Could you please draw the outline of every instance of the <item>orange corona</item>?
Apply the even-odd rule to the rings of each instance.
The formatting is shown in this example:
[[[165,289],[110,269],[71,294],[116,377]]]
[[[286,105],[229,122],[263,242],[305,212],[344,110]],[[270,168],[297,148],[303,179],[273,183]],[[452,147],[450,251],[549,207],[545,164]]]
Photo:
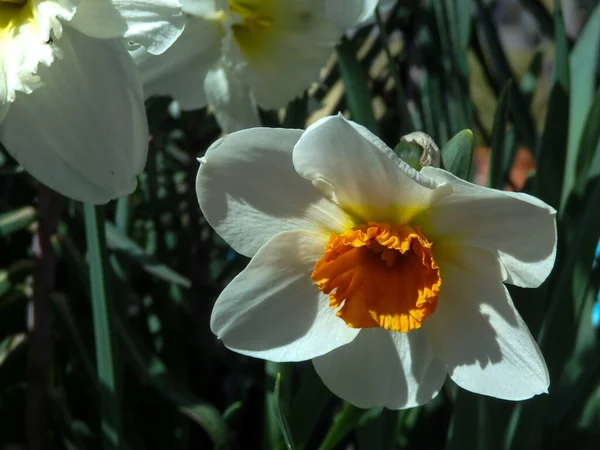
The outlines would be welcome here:
[[[332,233],[323,255],[316,264],[311,277],[321,291],[329,295],[331,308],[339,308],[337,315],[345,321],[348,326],[355,328],[381,327],[390,331],[406,332],[419,328],[426,317],[434,312],[442,279],[432,254],[432,243],[427,240],[418,227],[371,222],[351,228],[339,235]]]

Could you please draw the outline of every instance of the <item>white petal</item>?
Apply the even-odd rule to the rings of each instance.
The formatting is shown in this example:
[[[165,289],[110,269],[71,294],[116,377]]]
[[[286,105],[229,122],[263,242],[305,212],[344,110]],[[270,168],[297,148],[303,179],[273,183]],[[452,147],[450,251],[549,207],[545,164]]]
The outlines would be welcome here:
[[[420,329],[408,333],[390,332],[380,328],[362,329],[354,341],[313,360],[314,367],[324,383],[334,394],[360,408],[383,407],[398,409],[416,406],[426,403],[438,394],[446,377],[446,373],[441,363],[432,354],[425,336]]]
[[[57,60],[49,67],[41,67],[39,73],[45,85],[29,95],[20,95],[12,105],[5,119],[0,125],[0,140],[23,167],[41,182],[69,197],[86,202],[103,203],[118,196],[128,194],[136,188],[136,177],[143,169],[146,160],[148,133],[141,86],[135,65],[119,41],[93,39],[66,27],[59,43],[64,55],[62,60]]]
[[[180,0],[184,12],[192,15],[199,16],[209,16],[214,14],[220,10],[225,9],[227,0]]]
[[[222,29],[218,22],[200,18],[190,17],[183,33],[169,49],[160,55],[151,55],[143,48],[139,48],[131,53],[140,71],[144,86],[144,90],[146,97],[154,95],[166,95],[171,96],[177,100],[183,109],[196,109],[206,106],[207,102],[204,90],[203,81],[207,73],[217,61],[220,55],[220,45]]]
[[[2,17],[0,45],[0,120],[5,116],[8,109],[8,104],[14,102],[18,92],[29,94],[43,85],[38,74],[38,65],[50,66],[56,57],[60,57],[60,51],[52,41],[58,40],[62,34],[62,21],[70,21],[76,8],[72,1],[66,0],[50,0],[42,2],[29,2],[22,10],[31,9],[30,13],[15,21],[10,18],[19,11],[4,3],[0,3]],[[6,17],[6,8],[13,9]]]
[[[218,123],[224,132],[228,133],[254,127],[260,126],[261,124],[256,105],[248,86],[244,85],[238,78],[234,76],[221,64],[218,64],[208,72],[204,81],[204,88],[208,102],[214,109],[214,113]]]
[[[357,336],[359,330],[348,327],[343,320],[337,317],[334,310],[328,306],[328,296],[320,292],[310,277],[317,259],[321,257],[327,242],[327,236],[315,232],[291,231],[278,234],[258,251],[245,270],[236,277],[223,291],[216,302],[211,319],[211,329],[228,348],[243,354],[275,361],[302,361],[319,356],[351,341]]]
[[[556,253],[556,231],[555,210],[540,200],[527,194],[501,191],[486,188],[466,182],[443,170],[427,167],[421,172],[441,183],[445,182],[450,183],[454,191],[453,195],[443,198],[428,211],[426,221],[429,224],[423,227],[427,236],[434,241],[452,240],[458,245],[467,245],[482,248],[497,255],[506,271],[504,280],[508,283],[523,287],[537,287],[547,278],[554,264]]]
[[[294,165],[298,173],[305,178],[312,181],[345,210],[354,214],[364,221],[388,221],[394,223],[407,223],[417,214],[426,209],[437,197],[449,194],[446,186],[440,186],[435,182],[424,177],[401,160],[380,140],[365,128],[347,120],[339,115],[322,119],[309,127],[300,139],[294,149],[293,157]]]
[[[209,148],[198,173],[196,188],[200,206],[208,222],[237,252],[251,256],[273,236],[283,231],[296,230],[330,231],[341,232],[355,225],[335,204],[324,198],[311,184],[296,173],[292,165],[292,149],[302,132],[298,130],[256,128],[233,133],[218,141]]]
[[[124,38],[130,41],[143,45],[153,54],[160,54],[172,45],[182,32],[185,24],[185,19],[181,11],[181,6],[177,0],[80,0],[74,17],[69,24],[73,26],[83,33],[96,38]]]
[[[379,0],[326,0],[326,9],[327,15],[340,29],[345,30],[368,20],[372,17]]]
[[[443,257],[438,259],[443,280],[436,311],[424,321],[423,328],[429,337],[434,352],[445,364],[450,377],[461,387],[473,392],[508,400],[522,400],[547,391],[549,384],[549,375],[542,355],[535,341],[514,306],[507,290],[501,281],[502,270],[499,263],[493,255],[475,248],[464,248],[450,253],[445,251]]]
[[[286,106],[289,101],[300,95],[314,82],[318,81],[321,68],[325,65],[341,35],[341,31],[326,17],[324,0],[278,0],[273,2],[273,24],[268,38],[262,40],[260,49],[249,53],[244,51],[244,42],[240,43],[241,51],[232,35],[228,37],[224,48],[228,58],[233,61],[238,61],[240,52],[248,63],[244,71],[244,82],[250,86],[259,105],[266,109],[274,109]]]

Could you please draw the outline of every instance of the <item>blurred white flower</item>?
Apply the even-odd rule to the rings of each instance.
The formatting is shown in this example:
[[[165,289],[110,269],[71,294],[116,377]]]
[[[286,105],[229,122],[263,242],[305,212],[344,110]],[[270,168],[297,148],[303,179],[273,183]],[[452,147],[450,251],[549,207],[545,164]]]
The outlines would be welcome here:
[[[142,171],[146,158],[148,134],[141,84],[136,69],[121,39],[142,44],[152,53],[161,53],[174,42],[183,30],[184,22],[180,4],[175,0],[0,0],[0,141],[21,165],[36,178],[56,191],[78,200],[101,203],[135,190],[136,176]]]
[[[259,125],[257,105],[267,109],[282,107],[316,81],[334,46],[345,30],[370,16],[377,4],[377,0],[182,0],[183,8],[188,18],[185,31],[169,51],[158,57],[150,55],[143,48],[132,52],[142,74],[146,95],[172,95],[184,109],[197,109],[210,103],[223,130],[228,132]]]
[[[497,191],[468,183],[439,168],[424,167],[419,173],[403,162],[380,140],[364,128],[339,116],[324,118],[304,131],[254,128],[231,134],[214,144],[203,159],[197,178],[197,193],[201,209],[211,226],[237,251],[253,260],[223,291],[216,302],[211,319],[211,328],[227,347],[239,353],[275,361],[299,361],[311,359],[323,382],[337,395],[359,407],[405,408],[422,404],[437,396],[447,375],[468,391],[511,400],[525,399],[548,391],[549,377],[542,354],[512,302],[504,283],[537,288],[546,278],[554,265],[556,246],[555,210],[527,194]]]

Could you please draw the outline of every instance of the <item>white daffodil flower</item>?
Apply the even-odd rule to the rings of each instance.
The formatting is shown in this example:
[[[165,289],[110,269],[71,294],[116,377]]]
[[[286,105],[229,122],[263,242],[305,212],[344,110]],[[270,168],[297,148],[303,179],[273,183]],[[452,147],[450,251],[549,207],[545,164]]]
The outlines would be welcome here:
[[[215,143],[203,158],[196,182],[199,203],[208,222],[237,252],[252,258],[247,267],[221,293],[212,312],[211,329],[229,349],[246,355],[276,361],[299,361],[311,359],[318,374],[333,393],[359,407],[405,408],[423,404],[438,395],[447,374],[465,390],[509,400],[522,400],[547,391],[550,378],[541,352],[514,306],[504,283],[536,288],[546,279],[554,264],[556,248],[555,210],[533,196],[489,189],[468,183],[443,170],[429,166],[415,172],[367,129],[338,116],[323,118],[305,131],[255,128],[234,133]]]
[[[184,33],[168,51],[159,56],[151,56],[143,48],[132,52],[143,78],[146,95],[171,95],[178,101],[183,109],[195,109],[211,104],[222,130],[229,132],[260,125],[257,105],[267,109],[280,108],[307,89],[311,83],[318,80],[319,74],[344,30],[372,15],[378,0],[181,0],[188,19]]]
[[[148,133],[142,88],[136,68],[123,44],[122,39],[143,45],[152,53],[158,54],[167,49],[181,33],[185,23],[180,4],[175,0],[0,0],[0,140],[16,160],[33,176],[51,188],[74,199],[96,203],[104,203],[115,197],[129,193],[135,189],[137,176],[143,169],[147,154]]]

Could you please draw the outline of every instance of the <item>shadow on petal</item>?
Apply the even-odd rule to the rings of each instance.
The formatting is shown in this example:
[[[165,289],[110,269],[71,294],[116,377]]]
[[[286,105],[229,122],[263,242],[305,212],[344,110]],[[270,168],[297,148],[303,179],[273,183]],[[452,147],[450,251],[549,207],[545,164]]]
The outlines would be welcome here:
[[[314,252],[320,252],[324,244],[321,236],[315,233],[300,231],[289,231],[277,235],[258,251],[245,270],[241,273],[224,289],[215,305],[211,321],[211,329],[228,347],[241,353],[278,361],[288,360],[293,361],[305,360],[328,352],[351,341],[358,334],[358,330],[347,327],[329,306],[328,297],[320,292],[310,277],[314,261]]]
[[[441,361],[434,355],[426,336],[423,330],[415,330],[408,335],[412,376],[417,382],[417,390],[415,396],[416,404],[421,405],[426,403],[434,398],[439,392],[446,378],[446,369]]]
[[[439,265],[442,278],[442,285],[440,291],[440,301],[455,303],[456,299],[466,299],[473,307],[478,308],[484,304],[495,310],[506,322],[515,327],[519,326],[518,316],[507,288],[503,284],[504,271],[498,258],[491,252],[474,247],[462,246],[446,246],[442,248],[434,248],[433,253]]]
[[[381,407],[396,409],[406,407],[409,400],[408,385],[401,359],[391,333],[381,328],[368,328],[361,331],[354,341],[320,357],[313,359],[315,369],[326,386],[336,395],[360,408]]]
[[[268,216],[291,218],[303,218],[308,207],[322,199],[320,192],[314,188],[311,182],[299,176],[292,165],[292,149],[299,136],[296,130],[251,129],[229,135],[214,144],[199,172],[198,181],[198,188],[201,193],[201,205],[204,211],[211,213],[211,223],[223,222],[228,217],[230,203],[234,202],[246,205]]]

